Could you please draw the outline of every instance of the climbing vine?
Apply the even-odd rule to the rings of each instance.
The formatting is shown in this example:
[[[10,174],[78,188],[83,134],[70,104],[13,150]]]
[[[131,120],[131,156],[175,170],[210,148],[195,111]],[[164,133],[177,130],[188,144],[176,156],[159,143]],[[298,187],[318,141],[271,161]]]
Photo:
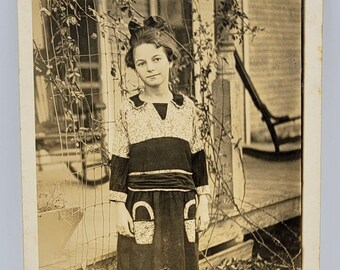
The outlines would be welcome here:
[[[49,0],[47,6],[41,8],[41,14],[54,27],[55,31],[48,41],[52,47],[52,51],[44,51],[40,49],[38,44],[34,40],[34,57],[36,74],[44,76],[50,85],[53,95],[58,94],[61,98],[63,113],[67,123],[63,129],[59,126],[59,133],[74,132],[77,141],[88,146],[88,151],[98,151],[98,148],[91,147],[87,142],[84,133],[92,135],[92,141],[99,141],[98,134],[104,134],[106,124],[100,115],[95,115],[93,107],[86,98],[81,86],[82,71],[79,64],[81,56],[79,45],[79,29],[81,20],[85,16],[96,23],[101,35],[108,38],[112,43],[119,60],[124,55],[128,48],[129,44],[128,40],[129,36],[126,24],[128,20],[142,21],[146,16],[135,8],[135,0],[112,0],[109,12],[100,12],[93,6],[85,7],[79,4],[77,0]],[[245,35],[254,36],[263,29],[258,26],[251,26],[247,16],[242,10],[237,0],[221,0],[217,6],[213,23],[216,30],[214,38],[210,25],[203,21],[196,0],[193,0],[193,17],[197,25],[188,44],[179,44],[182,56],[175,65],[176,70],[180,71],[189,66],[192,71],[198,63],[199,72],[195,74],[193,86],[198,81],[202,99],[197,99],[196,105],[200,112],[201,130],[207,151],[207,159],[210,177],[214,184],[214,191],[211,212],[213,219],[221,218],[229,218],[228,213],[223,212],[222,208],[227,205],[231,205],[255,230],[261,231],[272,238],[277,246],[281,248],[288,257],[288,260],[272,250],[258,233],[253,233],[255,240],[266,247],[271,254],[277,257],[286,268],[296,269],[294,265],[294,258],[275,236],[264,230],[243,214],[231,192],[229,184],[233,180],[230,172],[226,171],[221,154],[221,148],[224,142],[228,141],[239,151],[238,138],[233,138],[229,122],[222,122],[212,113],[212,109],[215,105],[211,86],[211,76],[218,64],[218,50],[224,40],[229,39],[242,43]],[[117,81],[124,96],[128,91],[122,62],[114,59],[109,68],[112,78]],[[85,107],[91,121],[91,125],[85,127],[75,115],[75,111],[79,110],[81,104]],[[102,143],[99,150],[104,157],[103,164],[107,165],[109,161],[108,151]],[[171,82],[174,89],[179,82],[178,72],[172,71],[171,76]],[[232,265],[242,265],[234,262],[230,263],[225,262],[225,268],[219,269],[234,269]],[[91,39],[98,39],[97,33],[88,33]],[[187,92],[195,99],[192,88]],[[258,259],[254,261],[259,264],[264,263],[262,260]],[[236,268],[240,269],[253,269],[251,268]],[[214,129],[219,131],[214,133]]]

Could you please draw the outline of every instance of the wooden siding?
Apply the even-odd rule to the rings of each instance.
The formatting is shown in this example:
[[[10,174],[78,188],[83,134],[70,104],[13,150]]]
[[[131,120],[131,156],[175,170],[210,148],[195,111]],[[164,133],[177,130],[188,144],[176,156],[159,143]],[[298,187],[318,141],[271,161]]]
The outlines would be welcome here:
[[[266,29],[262,32],[259,32],[254,39],[249,41],[249,72],[260,97],[274,115],[301,115],[301,0],[289,0],[285,1],[277,0],[262,0],[260,1],[249,1],[248,6],[248,14],[252,26],[256,25]],[[253,134],[262,131],[266,126],[261,122],[261,116],[257,109],[251,103],[251,130]],[[295,131],[299,132],[299,128],[291,126]]]

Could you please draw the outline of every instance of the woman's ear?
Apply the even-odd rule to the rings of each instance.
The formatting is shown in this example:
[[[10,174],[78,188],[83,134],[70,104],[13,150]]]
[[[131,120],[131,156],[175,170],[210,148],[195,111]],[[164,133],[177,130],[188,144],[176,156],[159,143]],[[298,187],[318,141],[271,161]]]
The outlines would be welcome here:
[[[170,70],[173,66],[173,61],[170,61],[169,64],[169,65]]]

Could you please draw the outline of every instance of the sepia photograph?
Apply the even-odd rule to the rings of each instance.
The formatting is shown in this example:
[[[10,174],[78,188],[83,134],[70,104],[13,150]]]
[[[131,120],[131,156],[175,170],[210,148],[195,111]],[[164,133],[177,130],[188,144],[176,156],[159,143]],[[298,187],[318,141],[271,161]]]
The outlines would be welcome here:
[[[311,106],[306,103],[310,78],[321,79],[320,61],[315,64],[306,51],[309,46],[314,50],[314,43],[306,37],[306,19],[320,24],[314,27],[317,38],[321,33],[321,14],[310,16],[303,0],[66,0],[33,0],[21,4],[21,11],[30,13],[26,21],[32,28],[23,27],[24,19],[19,20],[20,35],[26,28],[28,55],[19,54],[20,59],[28,59],[25,64],[27,84],[21,84],[21,108],[22,140],[27,144],[22,156],[23,176],[24,242],[25,269],[176,270],[240,269],[283,270],[307,270],[304,258],[308,248],[319,249],[305,242],[306,223],[313,234],[318,227],[309,223],[312,212],[304,210],[310,196],[318,203],[318,195],[304,191],[313,178],[303,172],[305,167],[312,174],[313,169],[306,162],[313,152],[318,157],[318,129],[312,143],[305,141],[314,125],[309,123]],[[315,207],[314,218],[318,224],[319,212]],[[315,164],[314,176],[318,177],[319,164]],[[320,99],[320,88],[312,93]],[[315,74],[305,72],[311,66]]]

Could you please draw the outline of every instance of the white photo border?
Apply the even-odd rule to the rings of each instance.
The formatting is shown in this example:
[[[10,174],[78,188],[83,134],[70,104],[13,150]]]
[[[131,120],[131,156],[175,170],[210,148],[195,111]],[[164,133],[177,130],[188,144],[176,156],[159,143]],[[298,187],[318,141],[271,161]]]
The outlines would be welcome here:
[[[309,270],[319,269],[320,225],[320,186],[321,142],[321,80],[322,58],[322,14],[323,8],[321,0],[304,1],[304,20],[305,24],[304,31],[304,79],[303,134],[304,138],[303,145],[303,270]],[[19,59],[20,105],[21,143],[21,153],[23,220],[24,244],[24,269],[39,269],[38,248],[37,209],[35,160],[34,95],[32,47],[32,2],[25,0],[18,0]]]

